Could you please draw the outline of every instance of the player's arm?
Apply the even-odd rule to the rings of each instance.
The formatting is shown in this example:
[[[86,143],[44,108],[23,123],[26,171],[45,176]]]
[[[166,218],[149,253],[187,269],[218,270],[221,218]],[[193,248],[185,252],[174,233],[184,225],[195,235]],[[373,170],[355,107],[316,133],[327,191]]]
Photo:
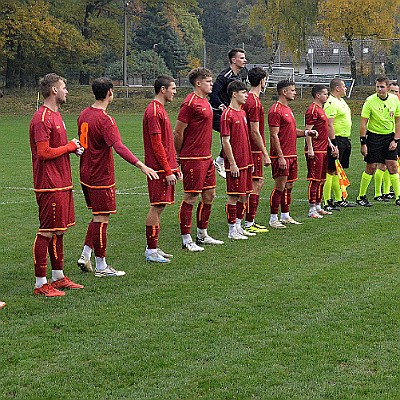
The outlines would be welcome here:
[[[312,141],[312,137],[308,136],[306,136],[305,139],[307,145],[308,153],[308,157],[310,158],[314,158],[315,155],[314,152]],[[306,124],[305,127],[306,130],[312,130],[313,126],[313,125]]]
[[[270,140],[271,146],[278,158],[278,164],[280,169],[285,169],[287,165],[286,166],[286,161],[283,154],[280,143],[278,135],[279,133],[279,127],[269,126],[270,132]]]
[[[49,146],[49,141],[42,141],[36,143],[38,157],[43,160],[48,160],[53,159],[59,157],[64,154],[68,153],[72,153],[76,151],[81,146],[78,140],[74,138],[65,145],[54,148]]]
[[[270,159],[259,129],[259,121],[255,121],[257,122],[250,122],[250,133],[252,138],[254,142],[261,151],[262,151],[264,163],[265,166],[269,166],[271,164],[271,160]]]
[[[158,174],[152,169],[148,167],[144,164],[125,146],[122,141],[118,141],[113,144],[113,147],[117,154],[121,156],[124,160],[140,169],[148,178],[152,180],[154,179],[158,179]]]
[[[235,160],[230,142],[230,136],[222,136],[222,146],[225,154],[229,162],[230,166],[230,172],[233,178],[234,177],[238,177],[240,172]]]
[[[296,134],[298,138],[301,137],[308,137],[306,136],[314,137],[318,137],[318,133],[317,131],[312,129],[310,130],[306,129],[304,130],[297,128],[296,129]]]
[[[167,184],[170,185],[175,185],[177,179],[175,174],[173,173],[168,161],[164,146],[162,142],[160,133],[156,133],[150,135],[152,151],[156,159],[161,166],[164,171],[165,171]]]
[[[368,118],[362,117],[361,116],[360,125],[360,140],[361,146],[360,151],[361,149],[361,154],[365,157],[368,153],[366,142],[367,138],[367,128]]]
[[[224,90],[224,83],[223,78],[219,75],[216,79],[213,85],[213,89],[211,94],[210,95],[210,102],[213,108],[215,109],[219,108],[221,110],[225,110],[223,109],[227,108],[220,96],[221,91]]]
[[[337,145],[337,141],[335,136],[334,123],[334,118],[328,118],[328,137],[329,145],[331,149],[331,153],[333,157],[338,158],[339,156],[339,150]]]
[[[183,122],[179,120],[177,120],[174,131],[173,130],[175,150],[178,158],[180,153],[183,141],[183,138],[184,132],[188,124]]]
[[[389,146],[389,150],[394,150],[397,148],[397,144],[400,139],[400,115],[399,117],[395,117],[395,133],[394,138],[391,142]]]

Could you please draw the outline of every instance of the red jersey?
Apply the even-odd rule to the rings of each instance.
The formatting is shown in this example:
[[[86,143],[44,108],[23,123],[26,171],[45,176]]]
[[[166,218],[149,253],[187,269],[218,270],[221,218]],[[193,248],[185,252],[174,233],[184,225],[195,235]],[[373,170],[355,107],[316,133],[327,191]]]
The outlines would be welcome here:
[[[202,98],[194,93],[190,93],[186,98],[182,104],[178,116],[178,120],[184,123],[188,124],[183,134],[183,140],[180,155],[181,159],[207,158],[211,157],[212,133],[213,114],[211,106],[207,98]]]
[[[249,136],[251,148],[252,152],[261,152],[261,151],[256,144],[252,138],[251,132],[251,128],[250,123],[253,122],[259,122],[259,130],[265,146],[264,125],[264,109],[258,96],[253,93],[249,93],[245,104],[243,105],[243,109],[246,113],[248,122]]]
[[[286,157],[297,157],[296,142],[297,138],[296,127],[296,122],[292,111],[290,107],[284,105],[278,101],[269,109],[268,116],[268,121],[269,127],[279,127],[278,137],[283,154]],[[271,145],[270,153],[270,157],[277,158],[277,155],[275,151]]]
[[[323,108],[313,102],[308,108],[305,115],[305,125],[313,125],[313,129],[318,130],[318,138],[312,138],[312,143],[314,152],[327,152],[328,144],[328,119],[326,114]],[[305,146],[305,151],[307,151],[307,143]]]
[[[115,185],[114,161],[112,147],[114,143],[121,141],[121,137],[114,118],[108,115],[105,110],[90,106],[83,110],[79,116],[77,121],[80,141],[85,150],[80,159],[80,181],[87,186],[94,188],[107,188]]]
[[[143,120],[143,134],[144,146],[145,164],[158,172],[164,171],[156,157],[152,148],[150,135],[161,134],[161,138],[162,144],[165,150],[166,156],[170,167],[173,172],[177,171],[177,165],[175,148],[171,124],[167,113],[163,105],[155,99],[145,109]]]
[[[223,111],[221,118],[221,137],[226,136],[230,136],[230,145],[231,145],[234,158],[239,169],[247,168],[253,165],[252,157],[249,139],[248,127],[246,115],[245,111],[242,109],[239,111],[229,107]],[[230,169],[229,163],[225,159],[225,167],[228,172]]]
[[[59,112],[54,112],[43,104],[34,115],[30,123],[30,144],[32,157],[34,188],[35,192],[47,192],[59,190],[72,189],[72,179],[69,155],[68,153],[63,154],[55,158],[46,160],[40,159],[37,154],[37,148],[36,143],[41,142],[49,142],[50,148],[56,148],[62,146],[67,145],[68,141],[65,125]]]

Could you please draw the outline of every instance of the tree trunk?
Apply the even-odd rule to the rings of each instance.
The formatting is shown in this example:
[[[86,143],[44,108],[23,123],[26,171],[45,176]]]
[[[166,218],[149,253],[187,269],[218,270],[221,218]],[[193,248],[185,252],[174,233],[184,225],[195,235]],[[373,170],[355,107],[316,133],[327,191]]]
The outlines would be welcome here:
[[[350,57],[351,61],[350,60],[351,75],[352,79],[356,80],[357,76],[356,61],[355,53],[354,52],[353,41],[352,37],[346,37],[347,43],[348,53]]]

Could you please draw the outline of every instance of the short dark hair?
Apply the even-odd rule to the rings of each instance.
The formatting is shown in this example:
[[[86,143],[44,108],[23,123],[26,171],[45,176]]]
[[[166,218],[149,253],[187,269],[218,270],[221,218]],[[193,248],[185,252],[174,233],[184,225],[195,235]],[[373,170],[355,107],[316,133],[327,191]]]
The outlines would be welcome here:
[[[325,85],[317,84],[312,87],[312,91],[311,92],[313,98],[315,98],[317,94],[323,93],[322,92],[324,89],[328,90],[328,89]]]
[[[208,77],[212,77],[212,75],[211,71],[203,67],[199,67],[191,70],[188,75],[189,82],[194,86],[196,81],[200,79],[201,80],[202,80]]]
[[[248,73],[247,77],[252,87],[255,87],[259,85],[262,79],[266,78],[267,74],[265,70],[263,68],[259,67],[254,67],[248,71]]]
[[[155,80],[154,85],[155,94],[159,94],[161,90],[162,87],[168,88],[171,84],[173,82],[175,82],[174,78],[170,76],[163,75],[159,75]]]
[[[247,87],[245,83],[239,80],[234,80],[228,84],[227,91],[227,92],[229,99],[231,99],[234,92],[238,92],[242,90],[246,90],[247,92]]]
[[[54,73],[49,73],[40,79],[39,82],[41,92],[44,98],[48,98],[51,94],[51,90],[54,85],[61,80],[65,83],[67,82],[66,79]]]
[[[242,53],[246,54],[245,50],[240,48],[234,48],[230,50],[228,54],[229,63],[231,63],[233,58],[238,54],[236,53]]]
[[[282,80],[277,83],[277,91],[279,95],[282,93],[283,89],[284,89],[291,86],[295,86],[295,82],[291,80],[287,79],[283,80]]]
[[[96,100],[104,100],[107,96],[108,93],[110,89],[113,89],[113,84],[110,78],[102,77],[100,78],[96,78],[92,83],[92,90]]]
[[[376,79],[376,83],[379,82],[379,83],[383,83],[384,82],[388,88],[389,86],[389,82],[390,82],[388,78],[385,76],[378,76]]]
[[[343,81],[343,80],[339,78],[335,78],[331,80],[329,86],[330,92],[332,93],[338,85],[339,86]]]

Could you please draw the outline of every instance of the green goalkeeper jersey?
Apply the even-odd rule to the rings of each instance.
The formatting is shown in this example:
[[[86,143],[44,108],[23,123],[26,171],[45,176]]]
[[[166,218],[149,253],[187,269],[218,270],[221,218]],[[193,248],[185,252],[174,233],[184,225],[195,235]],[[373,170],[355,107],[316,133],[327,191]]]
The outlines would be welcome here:
[[[351,133],[352,123],[351,114],[351,110],[343,98],[338,99],[330,94],[327,101],[324,106],[324,109],[326,113],[328,118],[333,118],[334,120],[333,126],[335,132],[335,136],[350,137]]]
[[[396,95],[389,93],[387,98],[383,100],[376,94],[369,96],[366,100],[362,108],[361,117],[368,119],[367,128],[368,131],[378,134],[389,134],[395,132],[395,118],[400,116],[400,103],[398,98]]]

